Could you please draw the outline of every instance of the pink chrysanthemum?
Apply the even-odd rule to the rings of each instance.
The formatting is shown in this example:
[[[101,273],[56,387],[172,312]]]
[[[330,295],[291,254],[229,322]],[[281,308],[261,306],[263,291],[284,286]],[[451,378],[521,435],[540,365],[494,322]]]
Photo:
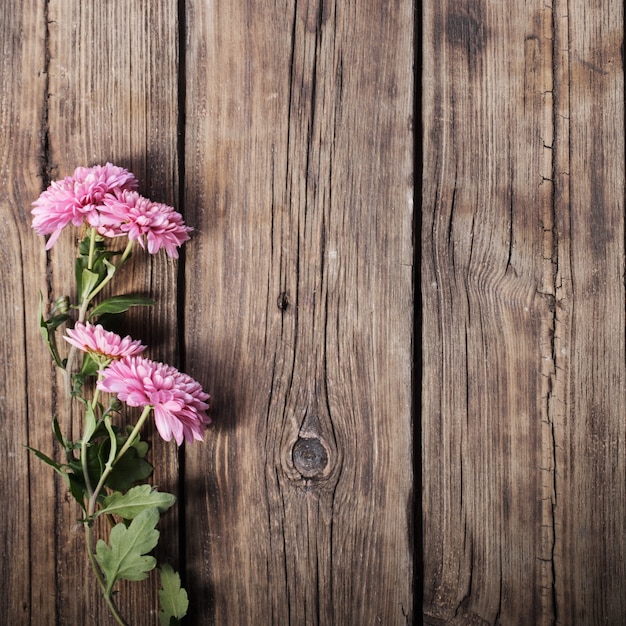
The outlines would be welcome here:
[[[98,210],[107,194],[123,189],[130,190],[136,189],[138,184],[134,175],[123,168],[107,163],[103,166],[97,165],[91,168],[77,167],[73,175],[52,183],[39,197],[34,203],[32,227],[39,236],[51,235],[45,249],[51,249],[63,229],[71,223],[75,226],[79,226],[86,222],[92,226],[97,222]]]
[[[116,394],[119,399],[134,407],[153,407],[155,423],[159,433],[164,440],[170,441],[173,436],[179,446],[184,441],[202,440],[205,428],[211,421],[207,414],[209,395],[203,391],[199,383],[187,375],[168,365],[155,362],[139,356],[134,356],[115,361],[107,368],[101,371],[97,386],[102,391]]]
[[[145,248],[144,237],[147,242],[147,248],[149,253],[153,254],[163,247],[171,258],[178,258],[178,252],[177,248],[190,238],[188,233],[194,230],[185,225],[181,214],[175,211],[172,207],[165,204],[153,202],[133,191],[122,190],[108,195],[104,198],[104,206],[100,209],[98,226],[100,234],[109,237],[113,237],[126,235],[132,240],[136,240]]]
[[[64,339],[74,346],[83,351],[111,359],[118,359],[137,355],[144,351],[147,347],[138,340],[133,340],[128,336],[123,338],[113,332],[105,330],[100,324],[94,326],[88,322],[84,324],[77,322],[73,329],[67,329]]]

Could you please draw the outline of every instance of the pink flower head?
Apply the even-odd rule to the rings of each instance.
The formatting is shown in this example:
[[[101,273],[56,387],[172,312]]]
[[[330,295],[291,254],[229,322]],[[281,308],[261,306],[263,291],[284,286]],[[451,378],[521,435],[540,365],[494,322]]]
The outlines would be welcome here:
[[[134,191],[121,190],[104,197],[104,205],[100,211],[98,226],[100,234],[110,237],[126,235],[132,240],[137,240],[145,248],[144,237],[147,241],[147,248],[149,253],[153,254],[163,247],[171,258],[178,258],[178,252],[177,248],[190,238],[188,233],[194,229],[185,226],[181,214],[175,211],[172,207],[165,204],[153,202]]]
[[[101,371],[97,386],[102,391],[116,394],[119,399],[134,407],[153,407],[155,423],[159,433],[164,440],[170,441],[173,437],[180,446],[184,440],[190,443],[194,440],[202,440],[205,428],[211,421],[207,414],[209,395],[203,391],[199,383],[187,375],[168,365],[152,361],[140,356],[132,356],[111,363],[109,367]]]
[[[123,189],[136,189],[138,184],[134,175],[123,168],[107,163],[103,166],[97,165],[91,168],[77,167],[73,175],[52,183],[39,197],[34,203],[32,227],[39,236],[51,235],[45,249],[51,249],[63,229],[71,223],[75,226],[80,226],[85,222],[93,226],[97,222],[98,210],[107,194]]]
[[[144,351],[147,347],[138,340],[133,340],[128,336],[122,338],[115,333],[104,329],[101,325],[94,326],[88,322],[85,324],[77,322],[73,329],[67,329],[64,339],[74,346],[83,351],[112,359],[117,359],[137,355]]]

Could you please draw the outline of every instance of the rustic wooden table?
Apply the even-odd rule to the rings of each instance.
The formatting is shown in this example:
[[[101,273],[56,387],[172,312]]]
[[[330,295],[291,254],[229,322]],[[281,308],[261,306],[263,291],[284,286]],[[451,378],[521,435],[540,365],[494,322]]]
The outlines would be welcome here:
[[[0,336],[0,487],[2,491],[0,619],[12,624],[64,626],[112,624],[85,562],[80,514],[58,477],[26,452],[24,444],[58,456],[50,424],[54,413],[67,429],[53,368],[39,336],[36,310],[40,291],[46,300],[71,285],[75,233],[64,233],[49,254],[30,227],[30,204],[47,185],[79,166],[111,161],[135,172],[146,195],[175,206],[195,230],[179,261],[137,253],[124,273],[125,288],[157,298],[158,306],[129,314],[127,331],[151,344],[150,358],[167,361],[194,375],[213,396],[212,423],[206,441],[178,450],[148,430],[157,485],[179,495],[179,506],[162,521],[161,557],[181,569],[191,598],[189,624],[358,626],[419,624],[620,625],[626,622],[626,431],[623,3],[616,0],[440,0],[325,0],[270,2],[192,0],[5,0],[0,11],[0,261],[4,267],[0,303],[5,329]],[[158,624],[155,579],[124,589],[119,604],[139,624]]]

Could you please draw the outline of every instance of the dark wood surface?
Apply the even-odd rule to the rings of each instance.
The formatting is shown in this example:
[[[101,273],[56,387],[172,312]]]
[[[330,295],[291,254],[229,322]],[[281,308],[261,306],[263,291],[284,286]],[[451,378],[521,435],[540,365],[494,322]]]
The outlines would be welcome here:
[[[186,91],[185,205],[199,233],[186,255],[185,359],[193,374],[217,391],[214,434],[207,445],[186,448],[188,538],[187,556],[193,591],[202,613],[214,611],[215,623],[335,624],[404,623],[412,611],[410,533],[412,470],[411,460],[412,154],[412,9],[409,1],[390,5],[384,0],[367,3],[287,3],[275,6],[232,3],[227,9],[198,3],[189,15],[186,66],[193,74]]]
[[[429,624],[622,624],[626,616],[624,490],[624,161],[623,4],[618,2],[467,2],[423,3],[423,79],[424,163],[422,240],[423,352],[424,374],[422,413],[423,465],[424,621]]]

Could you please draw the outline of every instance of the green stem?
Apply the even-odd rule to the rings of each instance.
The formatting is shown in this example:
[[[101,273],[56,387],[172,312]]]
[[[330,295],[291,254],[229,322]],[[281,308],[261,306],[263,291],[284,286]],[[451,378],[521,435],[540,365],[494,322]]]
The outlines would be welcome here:
[[[93,491],[91,480],[89,475],[87,457],[87,443],[83,437],[81,444],[81,465],[86,487],[90,497],[91,498]]]
[[[114,266],[114,270],[104,278],[100,284],[90,293],[86,299],[88,305],[91,301],[110,281],[113,277],[117,271],[129,257],[132,250],[133,245],[134,241],[129,239],[126,247],[118,263]]]
[[[103,488],[106,481],[116,462],[126,453],[131,446],[149,415],[153,407],[148,404],[143,410],[135,426],[129,435],[125,443],[117,454],[112,462],[107,464],[98,484],[93,492],[90,489],[90,496],[85,524],[86,540],[87,549],[91,565],[103,593],[104,598],[112,615],[120,626],[128,626],[117,610],[111,596],[111,591],[108,587],[96,560],[93,549],[93,542],[91,532],[91,526],[97,503],[98,496]],[[96,395],[94,399],[94,407],[97,400],[98,389],[96,390]],[[84,458],[85,452],[81,449],[81,454]],[[85,473],[86,478],[89,475]]]
[[[96,406],[99,398],[100,389],[96,387],[94,393],[92,400],[91,408],[95,411]],[[108,363],[110,362],[110,358],[107,362]]]
[[[93,265],[95,252],[96,237],[97,233],[96,229],[92,227],[89,230],[90,237],[90,241],[88,259],[88,269],[91,270],[93,269]]]
[[[113,271],[105,277],[99,285],[90,293],[84,297],[79,307],[78,322],[84,323],[87,316],[87,311],[92,300],[112,279],[116,272],[130,256],[133,246],[134,241],[129,239],[124,251]],[[72,386],[72,372],[74,361],[76,357],[77,348],[72,345],[69,351],[65,367],[66,393],[68,405],[68,412],[71,421],[72,411],[72,404],[71,400]],[[92,228],[90,231],[90,245],[88,261],[88,269],[92,270],[95,255],[96,229]]]
[[[117,454],[112,462],[107,464],[95,489],[91,495],[87,513],[87,517],[91,518],[94,513],[98,497],[115,464],[128,450],[131,446],[149,415],[153,407],[149,405],[145,407],[136,424],[123,446]]]
[[[107,465],[95,489],[93,489],[89,474],[87,448],[89,442],[84,433],[81,442],[81,465],[86,487],[89,495],[85,525],[85,539],[90,563],[109,609],[116,622],[121,626],[127,626],[117,609],[111,597],[111,592],[95,558],[91,528],[97,503],[98,497],[114,465],[128,449],[147,418],[152,407],[145,407],[143,412],[125,444],[112,462]],[[111,280],[117,271],[130,255],[133,243],[130,239],[119,261],[96,288],[84,297],[79,307],[78,314],[78,322],[84,323],[87,317],[87,311],[92,300]],[[70,347],[65,367],[66,389],[69,419],[72,423],[72,373],[77,351],[74,345]],[[90,236],[87,268],[92,271],[95,259],[95,253],[97,232],[95,228],[90,228]],[[91,405],[93,411],[96,407],[100,391],[96,388]]]
[[[81,442],[81,464],[87,490],[90,498],[93,494],[93,489],[88,469],[88,465],[87,448],[89,441],[84,433]],[[92,412],[94,412],[98,401],[100,390],[96,387],[91,405]]]
[[[71,380],[73,365],[76,356],[77,350],[76,346],[71,345],[68,355],[65,368],[67,393],[69,397],[71,397],[72,385]],[[79,308],[78,322],[84,323],[86,316],[86,312],[90,302],[90,298],[85,297]]]
[[[118,266],[125,262],[129,256],[131,252],[133,247],[134,241],[129,239],[126,247],[118,264]]]
[[[106,602],[112,615],[120,626],[127,626],[126,622],[122,618],[112,600],[104,578],[96,560],[93,549],[93,543],[91,529],[91,521],[85,521],[85,537],[89,559],[94,573],[101,588]]]
[[[135,439],[139,434],[142,427],[153,408],[151,404],[144,407],[143,411],[138,420],[135,426],[128,437],[124,445],[118,453],[113,463],[114,464],[126,453],[133,443]]]
[[[120,626],[127,626],[127,624],[118,612],[115,606],[109,593],[104,593],[104,597],[107,604],[111,613]]]
[[[91,528],[99,494],[115,464],[129,448],[147,418],[152,407],[148,406],[143,411],[136,425],[121,450],[106,467],[95,489],[93,489],[89,474],[87,448],[89,442],[84,433],[81,442],[81,465],[86,486],[89,496],[85,526],[85,538],[89,560],[110,612],[119,626],[128,626],[117,609],[111,597],[111,592],[96,560],[93,547],[93,540]],[[84,297],[80,305],[78,315],[78,321],[84,323],[87,316],[87,311],[92,300],[111,280],[117,270],[127,259],[131,252],[133,243],[130,239],[119,261],[96,288]],[[77,350],[74,345],[70,347],[65,368],[66,388],[69,418],[72,422],[72,373]],[[87,268],[93,271],[97,231],[91,227]],[[90,408],[95,411],[99,396],[99,391],[96,387]]]

